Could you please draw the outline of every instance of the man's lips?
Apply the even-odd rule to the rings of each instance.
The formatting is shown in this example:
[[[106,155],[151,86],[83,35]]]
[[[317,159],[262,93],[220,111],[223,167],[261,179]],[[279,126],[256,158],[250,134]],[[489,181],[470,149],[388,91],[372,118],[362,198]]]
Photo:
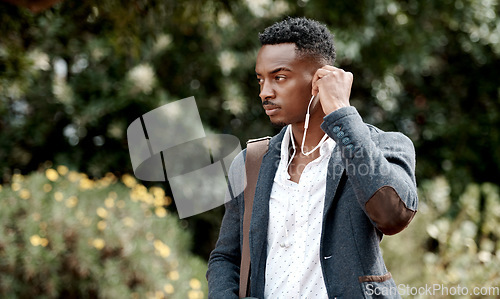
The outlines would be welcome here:
[[[279,106],[267,104],[263,106],[267,115],[270,116],[274,115],[279,112],[280,108],[281,109]]]

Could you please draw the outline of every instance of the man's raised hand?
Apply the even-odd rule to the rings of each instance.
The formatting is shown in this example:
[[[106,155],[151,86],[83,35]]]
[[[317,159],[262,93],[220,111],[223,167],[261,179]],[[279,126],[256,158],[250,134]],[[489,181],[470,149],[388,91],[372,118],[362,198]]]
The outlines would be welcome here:
[[[349,100],[353,79],[353,75],[351,72],[347,72],[341,69],[328,65],[326,65],[316,71],[312,81],[312,95],[320,94],[320,102],[324,113],[327,115],[336,110],[345,107],[350,106]]]

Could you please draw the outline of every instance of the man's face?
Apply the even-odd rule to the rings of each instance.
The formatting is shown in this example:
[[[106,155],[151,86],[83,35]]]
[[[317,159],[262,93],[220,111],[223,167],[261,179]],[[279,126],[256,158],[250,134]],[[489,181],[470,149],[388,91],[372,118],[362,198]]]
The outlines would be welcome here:
[[[285,43],[274,45],[265,45],[261,47],[257,56],[256,66],[255,70],[260,87],[260,98],[267,114],[273,124],[282,126],[287,124],[304,123],[308,103],[311,97],[312,79],[317,68],[313,62],[308,59],[298,57],[295,44],[291,43]]]

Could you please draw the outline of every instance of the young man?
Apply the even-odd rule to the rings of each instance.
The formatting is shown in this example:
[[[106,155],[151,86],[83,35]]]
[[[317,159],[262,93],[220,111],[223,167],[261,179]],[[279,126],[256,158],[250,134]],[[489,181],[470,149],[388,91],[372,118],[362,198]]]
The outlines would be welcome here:
[[[335,55],[332,37],[327,28],[318,22],[303,18],[288,18],[267,28],[259,36],[262,46],[258,54],[255,68],[263,106],[272,123],[285,126],[270,142],[268,151],[263,159],[256,188],[250,230],[250,253],[251,259],[250,296],[260,298],[344,298],[399,297],[395,283],[385,266],[379,246],[383,234],[395,234],[404,229],[415,215],[418,202],[415,177],[415,154],[412,142],[402,134],[382,131],[363,122],[357,110],[348,103],[354,75],[333,66]],[[244,151],[233,161],[229,176],[232,193],[228,199],[218,242],[209,260],[207,276],[209,287],[209,298],[238,298],[244,204],[243,194],[241,185],[245,174],[244,163],[246,152]]]

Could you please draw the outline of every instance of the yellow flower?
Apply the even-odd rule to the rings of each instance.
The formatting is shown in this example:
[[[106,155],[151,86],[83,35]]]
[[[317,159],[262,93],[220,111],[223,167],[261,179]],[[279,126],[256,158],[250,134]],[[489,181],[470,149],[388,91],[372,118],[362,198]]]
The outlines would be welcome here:
[[[174,292],[174,288],[172,284],[168,283],[166,285],[165,283],[164,290],[166,294],[173,294]]]
[[[58,173],[55,169],[49,168],[45,171],[45,173],[46,177],[51,181],[55,182],[59,178],[59,174]]]
[[[137,184],[135,184],[130,193],[130,196],[133,201],[144,200],[145,197],[151,197],[151,195],[147,192],[147,188],[143,185]]]
[[[40,239],[41,239],[39,235],[32,235],[30,238],[30,243],[34,246],[39,246],[40,244]]]
[[[42,247],[46,247],[47,246],[49,242],[48,239],[44,238],[40,238],[40,244]]]
[[[25,200],[29,199],[31,196],[31,195],[30,191],[26,189],[23,189],[19,191],[19,194],[20,198],[24,199]]]
[[[160,256],[164,257],[164,258],[169,256],[171,252],[171,251],[168,245],[164,244],[161,240],[155,240],[154,242],[154,246]]]
[[[43,187],[43,191],[47,193],[51,191],[52,189],[52,185],[48,184],[44,184]]]
[[[178,280],[179,278],[179,272],[175,270],[168,273],[168,278],[174,281]]]
[[[100,208],[97,208],[96,212],[98,216],[102,218],[106,218],[108,215],[108,213],[106,209],[102,207],[98,207]]]
[[[159,189],[163,191],[159,192],[155,192],[154,195],[154,205],[157,206],[166,206],[170,205],[172,201],[171,197],[167,196],[165,196],[163,189]]]
[[[124,225],[129,227],[133,227],[135,223],[134,219],[129,217],[125,217],[122,221],[123,221]]]
[[[104,188],[109,186],[110,184],[110,183],[106,178],[102,178],[102,179],[97,180],[94,185],[99,188]]]
[[[155,196],[154,199],[154,205],[158,207],[160,207],[164,205],[165,205],[166,199],[165,201],[165,196],[161,197]]]
[[[147,193],[145,194],[144,195],[144,196],[139,199],[141,200],[145,203],[149,205],[152,205],[154,202],[154,198],[151,194]]]
[[[73,196],[69,197],[66,201],[66,205],[68,208],[72,208],[76,206],[78,202],[78,198],[76,196]]]
[[[198,290],[191,290],[189,291],[188,292],[188,298],[191,299],[202,299],[204,294],[203,293],[202,291]]]
[[[159,187],[154,186],[150,188],[150,192],[156,197],[164,197],[165,195],[165,193],[163,189]]]
[[[117,193],[115,191],[111,191],[108,193],[108,197],[112,199],[116,199],[117,197]]]
[[[40,246],[45,247],[47,246],[49,242],[48,239],[44,238],[42,238],[38,235],[34,235],[30,237],[30,243],[34,246]]]
[[[192,278],[189,283],[190,287],[193,289],[200,289],[201,287],[201,283],[198,279],[194,278]]]
[[[97,228],[102,231],[107,227],[107,223],[104,221],[102,220],[97,223]]]
[[[63,165],[59,165],[57,168],[57,170],[61,176],[63,176],[67,174],[69,170],[68,167],[67,167]]]
[[[12,178],[13,182],[22,182],[24,180],[24,176],[22,174],[16,173],[17,174],[13,174]]]
[[[94,187],[94,181],[85,177],[83,177],[80,181],[79,186],[81,189],[85,190],[92,189],[90,188]]]
[[[63,196],[62,192],[58,191],[54,193],[54,196],[55,200],[59,202],[63,200],[64,196]]]
[[[163,207],[156,207],[155,209],[155,213],[158,217],[162,218],[166,216],[167,212]]]
[[[14,191],[19,191],[21,189],[21,185],[19,183],[15,182],[11,184],[11,189]]]
[[[70,171],[68,175],[68,177],[69,181],[74,182],[78,181],[80,179],[80,175],[78,173],[74,171]]]
[[[107,208],[113,208],[114,206],[114,199],[110,197],[109,197],[105,199],[104,203]]]
[[[97,238],[93,240],[92,244],[96,249],[100,250],[105,247],[105,242],[104,240],[100,238]]]
[[[106,179],[111,182],[112,182],[116,181],[116,177],[113,173],[109,172],[108,171],[105,175],[105,179]]]
[[[129,174],[124,174],[122,177],[122,181],[126,186],[130,188],[134,187],[137,183],[136,179]]]

